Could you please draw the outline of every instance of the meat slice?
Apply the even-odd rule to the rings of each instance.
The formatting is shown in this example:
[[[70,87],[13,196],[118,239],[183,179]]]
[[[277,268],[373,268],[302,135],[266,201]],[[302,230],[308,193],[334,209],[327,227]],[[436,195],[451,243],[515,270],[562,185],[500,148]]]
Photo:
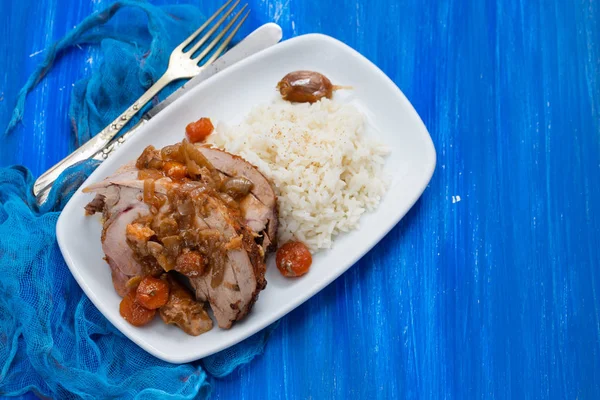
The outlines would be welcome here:
[[[204,225],[209,229],[218,231],[224,244],[232,244],[226,251],[226,263],[222,266],[217,265],[213,262],[211,273],[198,277],[191,278],[190,282],[195,289],[198,298],[207,300],[211,306],[219,327],[227,329],[231,326],[233,322],[242,318],[247,314],[254,303],[259,293],[266,285],[264,277],[266,267],[262,255],[249,230],[241,225],[235,214],[216,197],[208,195],[196,205],[205,212],[200,217]],[[224,271],[215,271],[215,268],[223,267]]]
[[[251,194],[249,194],[239,202],[240,211],[243,216],[246,223],[252,231],[262,235],[262,241],[261,245],[265,253],[275,249],[276,244],[271,239],[272,236],[276,241],[276,233],[269,233],[269,226],[272,230],[276,223],[270,222],[274,216],[273,209],[268,208],[255,197]]]
[[[104,201],[105,197],[103,195],[97,194],[95,198],[89,203],[84,207],[86,212],[86,215],[92,215],[96,213],[102,213],[104,209],[105,204]]]
[[[102,248],[106,256],[105,258],[110,267],[112,272],[113,284],[118,294],[123,297],[127,294],[128,289],[126,285],[127,281],[136,276],[145,276],[144,267],[136,258],[134,252],[127,242],[126,231],[127,226],[139,218],[148,214],[148,208],[143,202],[124,210],[113,218],[111,223],[105,225],[103,233]]]
[[[140,201],[141,194],[139,190],[114,184],[111,180],[106,180],[94,186],[94,190],[97,194],[93,201],[86,206],[86,212],[98,212],[102,211],[104,219],[103,229],[101,238],[103,251],[105,255],[105,259],[110,266],[114,289],[123,298],[128,291],[127,283],[131,278],[144,275],[145,268],[136,258],[133,251],[127,242],[126,231],[127,226],[136,220],[149,214],[149,207],[144,203]],[[84,191],[90,191],[87,187]],[[102,209],[98,208],[102,204]]]
[[[242,214],[245,219],[247,224],[256,232],[261,234],[264,238],[262,245],[265,253],[275,249],[276,245],[278,223],[277,206],[277,197],[268,179],[263,175],[251,164],[242,158],[212,147],[202,146],[198,145],[197,147],[213,166],[220,172],[228,176],[238,176],[245,177],[254,184],[250,194],[240,204]]]
[[[174,324],[178,326],[186,333],[193,336],[197,336],[212,329],[213,323],[205,309],[202,303],[194,300],[191,293],[173,277],[167,273],[167,278],[170,287],[169,298],[166,304],[159,309],[159,314],[162,320],[167,324]]]

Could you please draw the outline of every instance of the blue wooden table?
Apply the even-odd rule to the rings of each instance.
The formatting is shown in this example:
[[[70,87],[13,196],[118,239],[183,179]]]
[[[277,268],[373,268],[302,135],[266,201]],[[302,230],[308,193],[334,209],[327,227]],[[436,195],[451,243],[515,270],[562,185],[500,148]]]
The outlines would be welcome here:
[[[422,198],[396,228],[353,268],[312,299],[281,320],[262,356],[224,379],[213,380],[214,399],[397,398],[537,398],[600,399],[600,3],[594,0],[384,1],[338,1],[250,0],[252,15],[247,31],[265,22],[276,21],[284,28],[284,38],[317,31],[339,38],[365,55],[394,80],[414,105],[430,131],[438,153],[437,171]],[[28,98],[24,124],[0,143],[0,166],[23,163],[37,175],[66,155],[73,144],[67,115],[72,83],[88,74],[100,61],[96,49],[82,48],[64,54],[52,72]],[[6,127],[17,92],[49,46],[91,12],[106,7],[111,1],[7,0],[0,5],[2,48],[0,56],[0,128]],[[210,0],[198,5],[208,14],[219,1]]]

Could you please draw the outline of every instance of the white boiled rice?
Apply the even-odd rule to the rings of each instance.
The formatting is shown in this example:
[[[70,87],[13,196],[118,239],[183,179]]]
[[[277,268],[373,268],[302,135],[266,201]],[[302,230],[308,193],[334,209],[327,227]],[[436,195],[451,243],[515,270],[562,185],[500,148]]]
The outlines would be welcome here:
[[[218,125],[216,131],[209,138],[209,142],[232,153],[240,156],[256,166],[262,173],[274,182],[279,200],[279,240],[281,244],[289,240],[299,240],[305,243],[312,252],[322,248],[330,248],[334,237],[340,233],[357,228],[360,217],[367,210],[372,210],[377,207],[387,188],[387,182],[382,173],[384,158],[389,152],[387,147],[370,137],[364,135],[365,117],[353,106],[325,99],[314,104],[293,104],[279,100],[274,103],[255,107],[241,124],[234,126]]]

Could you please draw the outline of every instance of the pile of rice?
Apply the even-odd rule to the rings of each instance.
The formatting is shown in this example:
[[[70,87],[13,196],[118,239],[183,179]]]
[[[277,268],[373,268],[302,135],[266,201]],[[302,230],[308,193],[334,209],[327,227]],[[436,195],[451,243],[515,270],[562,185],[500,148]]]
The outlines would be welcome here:
[[[257,167],[261,172],[275,183],[279,204],[279,241],[298,240],[304,242],[313,253],[322,248],[330,248],[334,237],[340,233],[357,228],[362,213],[377,207],[387,188],[387,181],[381,172],[389,149],[381,143],[364,135],[365,118],[354,106],[324,99],[314,104],[293,104],[280,100],[272,104],[257,106],[252,110],[243,123],[235,126],[218,125],[216,131],[209,138],[210,143],[242,157]]]

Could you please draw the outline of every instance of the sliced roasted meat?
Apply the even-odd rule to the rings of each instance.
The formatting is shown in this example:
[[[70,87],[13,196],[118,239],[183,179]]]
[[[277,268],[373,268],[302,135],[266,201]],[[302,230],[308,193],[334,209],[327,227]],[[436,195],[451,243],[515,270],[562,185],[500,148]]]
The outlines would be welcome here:
[[[272,236],[276,241],[276,229],[274,234],[269,232],[277,223],[270,223],[275,215],[273,209],[268,208],[255,197],[251,194],[243,198],[239,203],[240,211],[246,223],[251,230],[261,235],[262,239],[261,245],[265,253],[275,249],[276,244],[271,240]]]
[[[262,246],[266,252],[273,250],[276,246],[277,230],[278,226],[277,211],[277,200],[276,195],[268,179],[263,175],[251,164],[240,157],[231,154],[221,150],[205,146],[197,146],[210,163],[220,172],[225,175],[231,177],[244,177],[253,183],[251,190],[251,196],[248,196],[240,202],[241,211],[247,223],[254,231],[263,235],[264,239]]]
[[[213,311],[218,324],[222,328],[229,328],[233,322],[242,318],[246,315],[256,300],[258,294],[266,285],[264,277],[266,269],[262,255],[249,230],[241,224],[237,216],[222,202],[218,198],[206,195],[196,204],[200,212],[198,216],[202,225],[213,232],[217,232],[219,236],[210,238],[212,242],[220,242],[219,247],[226,252],[221,262],[217,259],[211,260],[209,273],[198,277],[190,277],[190,282],[196,291],[196,296],[209,302]]]
[[[250,164],[240,158],[216,149],[195,146],[185,142],[160,150],[148,147],[136,162],[125,165],[112,176],[85,189],[86,192],[93,192],[97,195],[86,207],[86,213],[102,212],[104,219],[102,246],[112,271],[114,288],[123,297],[138,280],[132,278],[150,275],[158,276],[165,271],[175,271],[188,278],[198,301],[208,301],[219,327],[228,328],[247,314],[265,285],[265,255],[274,245],[277,229],[277,211],[275,194],[268,180]],[[201,334],[207,327],[206,322],[194,325],[195,316],[204,315],[202,305],[191,298],[184,300],[186,291],[184,287],[160,313],[166,323],[175,323],[190,334]]]
[[[110,266],[113,274],[113,284],[118,294],[123,296],[127,293],[128,289],[123,279],[130,279],[137,276],[144,276],[144,266],[138,261],[133,250],[129,245],[127,241],[126,232],[127,226],[148,213],[148,207],[142,203],[126,209],[114,217],[113,221],[107,226],[103,233],[102,247],[106,256],[106,260]]]
[[[213,328],[213,323],[205,309],[203,304],[195,300],[189,290],[181,284],[168,273],[167,278],[170,288],[168,302],[159,309],[159,314],[162,320],[168,324],[174,324],[180,327],[186,333],[193,336],[197,336],[208,331]]]
[[[113,284],[118,294],[123,297],[129,290],[127,283],[131,278],[144,275],[146,271],[144,267],[135,256],[134,252],[127,242],[126,230],[128,225],[149,214],[149,207],[139,200],[141,194],[139,190],[121,186],[107,180],[100,184],[96,184],[94,190],[97,194],[93,201],[86,208],[86,212],[98,212],[102,211],[104,219],[103,229],[101,239],[105,258],[111,269]],[[102,204],[102,209],[98,208]]]
[[[104,202],[105,196],[103,195],[97,194],[95,198],[89,203],[84,207],[86,212],[86,215],[92,215],[96,213],[102,213],[104,209],[105,204]]]

